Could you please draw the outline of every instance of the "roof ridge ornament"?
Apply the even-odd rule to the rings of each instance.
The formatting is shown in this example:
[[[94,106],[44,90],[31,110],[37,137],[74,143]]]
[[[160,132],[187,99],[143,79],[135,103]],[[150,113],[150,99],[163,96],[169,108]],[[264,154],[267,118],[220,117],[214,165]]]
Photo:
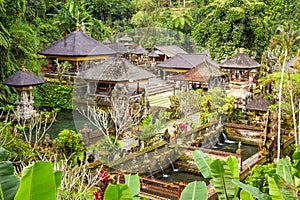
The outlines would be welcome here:
[[[23,64],[21,67],[21,71],[26,71],[26,68]]]

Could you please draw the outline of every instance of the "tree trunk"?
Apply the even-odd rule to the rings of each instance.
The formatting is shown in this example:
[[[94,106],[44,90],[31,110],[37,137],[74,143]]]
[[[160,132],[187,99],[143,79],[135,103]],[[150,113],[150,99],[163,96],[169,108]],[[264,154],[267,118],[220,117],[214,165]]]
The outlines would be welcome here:
[[[297,129],[296,118],[294,104],[293,99],[293,95],[291,87],[289,91],[290,93],[290,97],[292,110],[293,120],[294,132],[295,142],[296,146],[297,146],[299,142],[298,140],[297,133]]]
[[[285,63],[287,56],[288,52],[286,48],[284,55],[284,58],[282,66],[281,77],[279,91],[279,100],[278,105],[279,103],[278,110],[278,127],[277,144],[277,162],[280,158],[280,154],[281,140],[281,109],[282,97],[282,93],[283,81],[284,75]]]

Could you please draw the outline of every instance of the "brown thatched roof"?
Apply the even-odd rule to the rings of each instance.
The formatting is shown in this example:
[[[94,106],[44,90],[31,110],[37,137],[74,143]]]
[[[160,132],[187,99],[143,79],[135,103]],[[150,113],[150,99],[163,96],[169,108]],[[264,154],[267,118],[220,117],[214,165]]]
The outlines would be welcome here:
[[[51,44],[42,50],[38,52],[39,54],[47,56],[52,56],[75,57],[86,57],[93,56],[112,55],[116,54],[116,52],[110,48],[104,45],[98,41],[91,37],[80,31],[74,31],[62,38]]]
[[[156,46],[155,45],[154,50],[159,50],[159,52],[163,55],[167,55],[167,57],[172,57],[179,53],[182,54],[186,54],[188,53],[179,47],[174,45],[171,46]]]
[[[261,65],[256,61],[252,59],[247,55],[243,53],[238,53],[232,58],[228,60],[227,60],[220,64],[221,69],[222,68],[233,69],[250,69],[259,68]]]
[[[113,43],[109,45],[109,47],[119,54],[123,54],[131,52],[129,50],[124,44],[120,43],[116,42],[118,43]]]
[[[22,87],[39,85],[44,83],[44,81],[40,79],[40,78],[33,74],[27,71],[25,71],[25,67],[23,65],[21,71],[15,73],[3,81],[3,84],[16,87]]]
[[[131,51],[132,55],[133,54],[139,55],[148,54],[148,51],[145,49],[141,47],[139,48],[137,48]]]
[[[185,81],[202,82],[206,82],[212,77],[222,76],[221,75],[219,69],[219,67],[208,61],[204,60],[204,62],[191,69],[187,72],[183,74],[178,75],[172,78],[171,79],[179,81]]]
[[[95,63],[95,65],[91,68],[79,74],[80,77],[86,80],[94,80],[98,81],[99,80],[103,81],[116,82],[135,82],[143,80],[147,80],[155,76],[151,73],[131,63],[127,60],[123,58],[116,57],[112,57],[105,60],[101,62]]]
[[[205,60],[206,60],[212,63],[217,66],[218,66],[215,62],[211,61],[207,54],[177,54],[177,55],[171,58],[170,58],[163,62],[159,64],[158,63],[158,67],[165,68],[169,68],[186,69],[190,69],[195,67],[200,64]]]
[[[270,101],[269,101],[262,97],[258,97],[260,98],[257,98],[253,100],[248,103],[247,103],[245,108],[249,110],[257,111],[261,111],[265,112],[267,111],[269,106],[270,106]]]

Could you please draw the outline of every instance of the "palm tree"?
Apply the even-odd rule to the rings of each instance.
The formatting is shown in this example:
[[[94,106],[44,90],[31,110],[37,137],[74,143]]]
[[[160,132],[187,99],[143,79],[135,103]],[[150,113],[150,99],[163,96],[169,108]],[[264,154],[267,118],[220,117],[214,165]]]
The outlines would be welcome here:
[[[270,48],[273,50],[277,51],[279,54],[278,63],[280,67],[281,65],[281,76],[279,89],[278,110],[278,123],[277,144],[277,160],[281,159],[280,158],[280,150],[281,130],[281,113],[282,93],[283,81],[285,68],[285,64],[288,56],[291,52],[294,46],[299,45],[300,43],[300,31],[295,31],[291,30],[286,32],[281,26],[280,28],[278,28],[279,33],[271,38],[270,43]]]

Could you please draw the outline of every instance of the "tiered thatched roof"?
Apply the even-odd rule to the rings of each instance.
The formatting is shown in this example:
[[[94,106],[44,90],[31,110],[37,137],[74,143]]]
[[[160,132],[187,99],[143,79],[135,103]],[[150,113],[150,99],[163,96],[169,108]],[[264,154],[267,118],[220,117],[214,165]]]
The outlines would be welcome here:
[[[219,67],[208,61],[204,60],[202,63],[191,69],[187,72],[183,74],[178,75],[170,79],[172,79],[178,81],[183,81],[202,82],[208,82],[208,80],[212,77],[222,76],[221,75],[219,69]]]
[[[25,67],[23,65],[21,71],[17,72],[9,77],[3,81],[3,84],[16,87],[21,87],[34,86],[39,85],[44,83],[44,81],[40,79],[40,78],[33,74],[27,71],[25,71]]]
[[[228,60],[227,60],[220,64],[221,69],[222,68],[231,69],[241,69],[243,70],[259,68],[261,66],[258,62],[253,59],[252,59],[247,55],[243,53],[238,53],[232,58]]]
[[[135,82],[140,81],[147,80],[155,76],[151,73],[131,63],[127,60],[123,58],[113,57],[105,60],[101,62],[95,63],[95,66],[87,70],[82,72],[79,76],[82,78],[86,80],[102,81],[113,82]]]
[[[104,45],[98,41],[84,33],[80,31],[74,31],[62,38],[51,44],[42,50],[38,52],[38,54],[43,55],[50,57],[90,57],[95,56],[112,55],[116,54],[116,52],[110,48]]]
[[[213,64],[214,65],[218,66],[215,62],[211,61],[207,54],[177,54],[177,55],[165,61],[158,65],[158,67],[165,68],[170,68],[185,69],[189,69],[193,68],[202,63],[206,60]]]

